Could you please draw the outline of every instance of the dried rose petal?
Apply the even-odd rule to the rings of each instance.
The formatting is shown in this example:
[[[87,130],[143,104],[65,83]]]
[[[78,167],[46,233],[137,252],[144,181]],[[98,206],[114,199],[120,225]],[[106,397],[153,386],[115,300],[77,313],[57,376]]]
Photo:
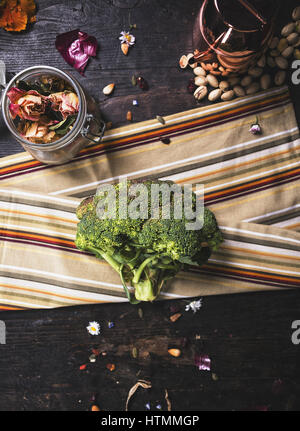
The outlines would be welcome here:
[[[50,101],[51,100],[52,104],[52,108],[56,111],[60,111],[63,117],[64,118],[66,118],[70,115],[74,115],[78,113],[79,107],[79,100],[77,95],[73,92],[57,92],[59,93],[54,93],[49,96]]]
[[[66,62],[79,71],[82,75],[86,67],[88,61],[91,56],[96,56],[97,49],[98,45],[96,38],[85,33],[77,29],[77,30],[72,31],[61,34],[56,37],[56,41],[55,45],[57,50],[59,51]]]
[[[147,81],[142,77],[138,77],[137,79],[137,83],[140,88],[145,91],[147,91],[149,88]]]
[[[7,93],[8,97],[12,103],[9,105],[10,113],[13,119],[15,119],[17,115],[22,119],[33,121],[39,121],[40,118],[45,112],[48,101],[46,97],[40,94],[34,90],[26,91],[13,87]]]
[[[210,371],[211,367],[211,360],[208,355],[199,355],[197,354],[196,353],[194,362],[195,364],[199,369],[200,370],[206,371]]]

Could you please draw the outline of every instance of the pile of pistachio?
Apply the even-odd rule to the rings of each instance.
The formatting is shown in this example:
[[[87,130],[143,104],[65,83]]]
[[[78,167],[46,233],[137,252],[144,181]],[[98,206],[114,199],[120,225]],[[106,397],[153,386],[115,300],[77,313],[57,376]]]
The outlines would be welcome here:
[[[200,62],[191,63],[190,60],[195,54],[189,54],[180,58],[179,65],[183,69],[189,66],[192,68],[195,76],[192,89],[195,99],[199,101],[207,97],[209,101],[214,102],[221,101],[229,101],[236,97],[255,94],[261,90],[266,90],[274,85],[279,86],[283,85],[287,79],[287,71],[292,60],[300,60],[300,5],[292,11],[292,21],[283,27],[279,36],[275,36],[270,42],[268,48],[264,54],[248,69],[247,73],[240,74],[235,72],[228,73],[228,69],[224,71],[224,68],[217,62],[212,63]]]

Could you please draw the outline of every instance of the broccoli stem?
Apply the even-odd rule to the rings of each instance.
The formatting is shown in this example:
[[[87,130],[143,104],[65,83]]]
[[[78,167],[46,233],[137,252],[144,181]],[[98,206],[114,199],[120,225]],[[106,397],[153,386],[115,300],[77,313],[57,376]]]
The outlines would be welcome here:
[[[138,283],[145,267],[153,260],[157,258],[158,255],[153,255],[155,256],[151,256],[143,261],[136,271],[134,276],[132,280],[133,283],[136,284]]]
[[[100,249],[90,246],[86,249],[89,251],[95,254],[96,256],[101,257],[108,263],[120,274],[121,269],[122,265],[115,260],[112,256],[105,252]]]

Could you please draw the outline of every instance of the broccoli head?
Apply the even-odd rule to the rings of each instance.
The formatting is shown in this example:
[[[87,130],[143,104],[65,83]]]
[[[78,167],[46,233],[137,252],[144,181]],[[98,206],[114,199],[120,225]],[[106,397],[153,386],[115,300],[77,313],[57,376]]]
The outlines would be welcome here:
[[[140,182],[128,182],[124,200],[124,183],[114,185],[114,196],[116,204],[114,217],[99,217],[99,204],[102,198],[97,195],[84,199],[77,209],[76,213],[79,220],[75,244],[78,248],[95,254],[98,258],[106,260],[119,274],[129,300],[133,303],[141,301],[153,301],[158,295],[165,281],[172,278],[187,265],[201,265],[206,262],[212,251],[217,249],[222,241],[222,235],[220,231],[214,214],[204,207],[203,224],[201,229],[187,230],[187,223],[191,221],[186,219],[183,210],[181,218],[175,217],[175,193],[170,193],[170,205],[167,209],[161,196],[154,202],[152,198],[152,185],[173,184],[156,180]],[[140,210],[138,217],[133,217],[129,210],[131,206],[135,210]],[[136,200],[139,193],[139,188],[141,184],[146,187],[141,189],[147,191]],[[130,193],[132,185],[136,188],[137,195]],[[129,284],[134,290],[133,296],[127,286]],[[193,194],[193,210],[197,196]],[[106,203],[112,198],[106,197]],[[183,195],[183,187],[179,191]]]

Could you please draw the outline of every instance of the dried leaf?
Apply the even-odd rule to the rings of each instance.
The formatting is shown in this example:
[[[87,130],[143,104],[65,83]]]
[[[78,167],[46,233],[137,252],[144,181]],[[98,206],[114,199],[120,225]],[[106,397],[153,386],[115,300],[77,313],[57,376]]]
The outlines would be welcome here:
[[[167,405],[167,409],[168,411],[172,411],[171,401],[170,401],[167,389],[165,389],[165,398]]]
[[[135,75],[133,75],[131,79],[132,85],[135,86],[137,85],[137,80]]]
[[[138,356],[138,351],[136,347],[133,347],[132,352],[132,356],[135,360]]]
[[[128,396],[126,402],[125,411],[128,411],[128,405],[130,400],[135,393],[138,388],[141,387],[145,389],[150,389],[152,386],[151,382],[143,380],[139,380],[129,391]]]
[[[36,9],[35,0],[8,0],[0,3],[0,27],[4,28],[7,31],[16,31],[18,32],[26,29],[27,25],[36,21],[36,17],[35,15]]]

